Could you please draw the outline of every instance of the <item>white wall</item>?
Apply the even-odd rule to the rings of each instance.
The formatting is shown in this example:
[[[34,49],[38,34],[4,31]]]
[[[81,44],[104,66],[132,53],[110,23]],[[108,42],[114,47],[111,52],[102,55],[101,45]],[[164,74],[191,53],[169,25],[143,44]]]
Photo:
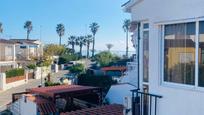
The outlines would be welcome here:
[[[26,73],[26,78],[22,80],[17,81],[10,83],[6,83],[6,74],[4,73],[0,73],[0,90],[3,90],[4,91],[12,88],[15,87],[22,85],[28,82],[28,74],[26,71],[25,75]]]
[[[161,83],[161,70],[162,69],[160,65],[162,60],[160,51],[161,47],[160,40],[160,36],[158,26],[158,22],[165,22],[169,21],[186,19],[204,16],[204,0],[148,0],[144,0],[144,1],[137,5],[133,7],[132,12],[132,17],[134,21],[146,20],[148,19],[150,23],[150,39],[149,43],[150,47],[149,49],[150,53],[149,54],[150,58],[149,63],[149,75],[150,93],[158,94],[163,96],[163,97],[160,101],[159,99],[158,108],[159,108],[158,115],[199,115],[203,114],[204,110],[204,102],[203,98],[204,96],[204,92],[202,91],[198,91],[194,89],[189,89],[185,87],[174,87],[166,86]]]
[[[34,72],[35,76],[33,77],[36,79],[41,79],[41,75],[42,77],[43,78],[47,77],[50,72],[51,74],[51,67],[50,66],[48,67],[37,67]]]
[[[20,100],[20,107],[21,115],[29,115],[27,114],[32,115],[37,115],[37,107],[36,103],[33,102],[28,99],[27,99],[25,103],[25,98],[24,100],[25,96],[23,96]]]
[[[123,105],[125,97],[131,97],[132,95],[133,94],[129,91],[132,90],[136,89],[136,87],[132,85],[128,84],[119,84],[117,85],[112,85],[107,94],[105,98],[109,100],[110,104],[121,104]]]

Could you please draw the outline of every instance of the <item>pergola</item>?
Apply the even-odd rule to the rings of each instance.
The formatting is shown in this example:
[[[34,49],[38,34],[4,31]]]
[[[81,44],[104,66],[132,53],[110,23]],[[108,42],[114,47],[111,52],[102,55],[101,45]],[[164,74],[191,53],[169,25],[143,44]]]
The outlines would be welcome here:
[[[35,88],[29,89],[27,89],[27,92],[34,94],[36,94],[47,98],[52,100],[55,104],[56,99],[60,98],[64,98],[64,99],[73,101],[73,98],[84,97],[86,97],[82,99],[85,99],[85,101],[87,96],[88,100],[93,100],[97,98],[92,97],[93,95],[94,94],[98,96],[96,101],[98,101],[97,105],[98,104],[101,105],[102,103],[102,89],[97,87],[88,86],[72,85],[60,85],[58,86],[42,87]]]

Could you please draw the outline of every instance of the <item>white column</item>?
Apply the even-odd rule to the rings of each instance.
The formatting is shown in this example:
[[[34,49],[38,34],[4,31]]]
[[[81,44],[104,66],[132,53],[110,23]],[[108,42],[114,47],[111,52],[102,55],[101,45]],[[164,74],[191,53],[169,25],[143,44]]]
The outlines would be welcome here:
[[[29,45],[26,45],[27,51],[27,56],[26,56],[29,61]]]
[[[6,74],[4,73],[0,73],[0,88],[1,90],[5,90],[6,84]]]
[[[13,46],[13,61],[17,60],[16,59],[16,52],[15,43]]]

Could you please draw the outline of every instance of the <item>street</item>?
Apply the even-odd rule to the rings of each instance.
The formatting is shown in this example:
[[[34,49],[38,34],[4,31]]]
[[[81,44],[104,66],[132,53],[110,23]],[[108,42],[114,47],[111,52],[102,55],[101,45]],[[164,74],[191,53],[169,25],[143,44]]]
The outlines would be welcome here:
[[[37,80],[28,80],[30,81],[26,84],[16,87],[10,89],[5,91],[0,92],[0,112],[6,109],[6,105],[12,101],[12,94],[14,93],[25,92],[26,89],[37,87],[40,85],[41,80],[39,79]],[[57,72],[59,73],[55,73],[50,76],[52,76],[51,79],[53,82],[58,82],[58,79],[63,76],[63,75],[67,73],[67,71],[65,70],[61,71]],[[43,80],[44,82],[44,79]]]

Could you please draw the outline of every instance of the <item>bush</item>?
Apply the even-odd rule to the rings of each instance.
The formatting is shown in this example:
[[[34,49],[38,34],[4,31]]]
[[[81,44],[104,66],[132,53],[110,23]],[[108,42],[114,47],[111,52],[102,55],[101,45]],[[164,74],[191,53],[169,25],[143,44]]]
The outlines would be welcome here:
[[[45,87],[53,86],[62,85],[59,83],[55,83],[48,81],[47,81],[44,83]]]
[[[79,85],[92,86],[97,87],[101,87],[106,94],[107,92],[111,86],[112,85],[117,83],[117,81],[113,80],[111,77],[107,76],[97,76],[85,74],[82,74],[78,76],[78,83]]]
[[[121,59],[117,56],[112,54],[112,53],[105,51],[103,52],[102,52],[96,55],[95,58],[95,59],[100,65],[100,66],[104,67],[102,66],[108,66],[110,63],[115,62]]]
[[[19,76],[23,76],[24,74],[24,69],[11,69],[13,70],[6,71],[6,76],[7,78]]]
[[[31,64],[26,67],[29,69],[35,69],[37,66],[35,64]]]
[[[79,57],[75,54],[65,54],[61,56],[60,55],[58,63],[60,66],[60,64],[64,64],[70,61],[74,61],[79,59]]]
[[[77,64],[75,65],[74,65],[68,70],[72,73],[80,73],[84,72],[85,68],[83,64]]]

